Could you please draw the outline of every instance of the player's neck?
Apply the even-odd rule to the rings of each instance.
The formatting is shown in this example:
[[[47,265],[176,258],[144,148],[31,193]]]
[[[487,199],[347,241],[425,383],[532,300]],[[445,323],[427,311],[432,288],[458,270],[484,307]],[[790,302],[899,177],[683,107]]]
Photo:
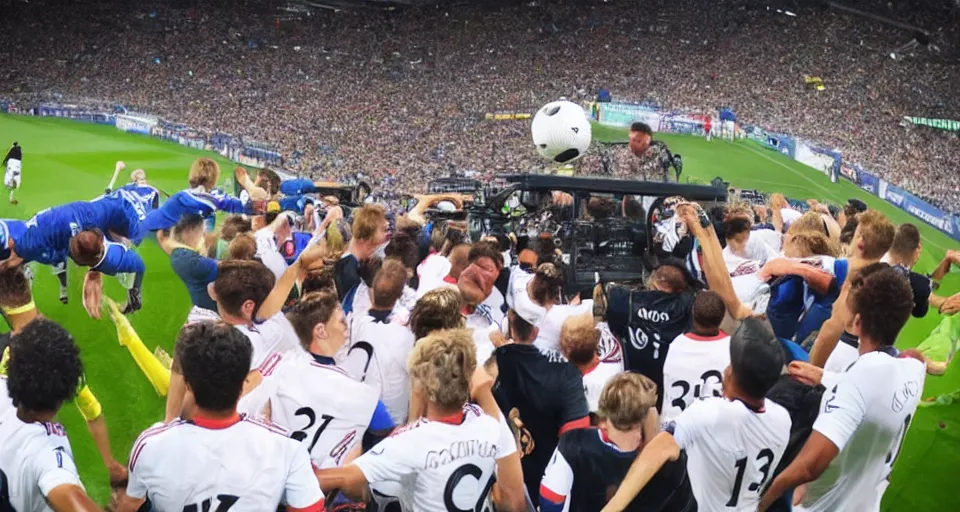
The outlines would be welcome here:
[[[862,355],[879,350],[884,347],[877,343],[868,337],[861,335],[858,341],[859,344],[858,349],[859,354]]]
[[[19,333],[25,326],[39,317],[38,311],[34,308],[18,314],[13,314],[7,313],[7,317],[13,334]]]
[[[891,253],[889,255],[889,265],[899,265],[904,267],[908,269],[912,269],[913,263],[909,257],[904,257]]]
[[[27,410],[23,408],[18,408],[17,412],[17,416],[23,423],[48,422],[52,422],[55,418],[58,411],[50,412],[40,412]]]
[[[627,452],[632,452],[640,449],[643,443],[642,437],[635,434],[623,433],[611,428],[603,429],[603,433],[605,440],[615,445],[620,451]]]
[[[349,251],[350,254],[354,255],[358,261],[362,261],[368,259],[373,253],[375,249],[374,247],[370,247],[368,243],[358,240],[354,240],[350,242]]]
[[[427,401],[425,418],[432,421],[444,420],[462,412],[462,407],[458,408],[443,408],[432,402]]]
[[[238,413],[235,407],[230,409],[218,411],[204,408],[197,406],[192,417],[196,418],[199,417],[208,420],[227,420],[236,417]]]
[[[711,328],[707,328],[699,326],[694,323],[693,334],[703,337],[715,337],[719,335],[720,331],[719,327]]]
[[[253,324],[252,320],[247,319],[241,316],[236,316],[232,314],[221,311],[219,313],[222,321],[229,325],[234,326],[249,326]]]
[[[578,369],[582,375],[586,375],[598,367],[600,363],[600,357],[595,353],[593,359],[587,363],[583,364],[577,364],[575,365]]]

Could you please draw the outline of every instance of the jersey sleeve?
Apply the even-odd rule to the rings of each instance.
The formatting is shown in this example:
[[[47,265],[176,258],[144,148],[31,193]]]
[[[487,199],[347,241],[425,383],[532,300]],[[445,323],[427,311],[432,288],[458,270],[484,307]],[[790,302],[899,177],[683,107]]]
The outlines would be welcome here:
[[[613,333],[624,340],[629,323],[630,312],[629,311],[629,297],[630,291],[622,286],[611,286],[608,292],[606,318],[608,325]]]
[[[826,393],[821,412],[814,423],[813,429],[828,438],[838,449],[842,450],[858,428],[864,417],[866,410],[866,405],[862,392],[857,384],[862,377],[863,365],[853,365],[838,384]]]
[[[99,264],[91,268],[110,276],[122,273],[130,273],[141,274],[145,272],[145,265],[141,257],[134,251],[121,244],[111,242],[107,242],[103,259]]]
[[[396,425],[383,402],[379,399],[375,408],[368,428],[370,431],[377,432],[387,431],[393,429]]]
[[[540,512],[561,512],[565,507],[565,502],[571,491],[574,480],[573,470],[561,452],[559,446],[555,450],[544,472],[540,487]]]
[[[359,457],[353,462],[362,472],[368,483],[372,484],[387,481],[399,481],[403,477],[417,471],[416,462],[409,461],[407,455],[408,451],[404,445],[410,439],[403,439],[408,436],[398,435],[383,440],[366,453]],[[423,461],[419,460],[421,467]]]
[[[213,198],[215,206],[218,210],[234,214],[240,214],[245,213],[245,208],[243,202],[239,199],[228,195],[220,191],[215,191],[209,195]]]
[[[310,460],[305,444],[291,440],[295,445],[291,462],[285,485],[284,496],[284,503],[289,507],[304,511],[322,511],[324,497]]]
[[[36,478],[37,485],[45,498],[51,491],[62,485],[73,485],[83,487],[78,475],[77,469],[70,453],[63,447],[52,447],[31,459],[32,469]]]
[[[688,449],[715,426],[719,415],[718,405],[723,398],[713,398],[709,399],[696,401],[679,415],[674,422],[672,433],[677,444],[682,449]]]
[[[567,364],[561,366],[564,369],[562,382],[561,395],[558,397],[561,405],[561,413],[559,418],[561,426],[573,421],[589,416],[589,409],[583,389],[583,383],[582,378],[578,370],[574,366]]]

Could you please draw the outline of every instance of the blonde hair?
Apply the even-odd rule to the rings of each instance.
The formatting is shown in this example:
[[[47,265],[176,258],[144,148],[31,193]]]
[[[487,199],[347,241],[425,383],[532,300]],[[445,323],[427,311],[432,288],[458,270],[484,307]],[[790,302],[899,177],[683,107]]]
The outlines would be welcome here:
[[[386,221],[385,210],[381,205],[372,204],[361,207],[355,214],[352,225],[352,237],[361,241],[368,241],[374,238],[377,232],[383,225]]]
[[[189,171],[188,180],[191,188],[195,188],[201,186],[208,191],[214,188],[219,180],[220,174],[220,168],[216,161],[210,158],[204,157],[200,157],[193,162]]]
[[[803,253],[799,256],[804,258],[817,255],[838,257],[840,253],[840,249],[838,245],[822,233],[814,231],[802,231],[794,233],[787,233],[785,243],[792,242]]]
[[[409,373],[413,385],[423,390],[428,401],[446,410],[460,409],[470,398],[470,382],[477,365],[475,347],[470,329],[452,329],[437,331],[418,341],[411,352],[409,359]]]
[[[658,393],[657,386],[651,379],[641,374],[630,372],[625,372],[617,375],[608,382],[601,393],[597,413],[598,419],[608,421],[616,430],[629,431],[643,424],[651,409],[656,405]]]
[[[448,286],[444,286],[427,293],[417,301],[409,317],[409,326],[417,339],[422,338],[438,330],[463,328],[466,322],[461,312],[463,305],[463,300],[458,289]]]
[[[896,228],[883,213],[876,210],[868,210],[858,215],[858,223],[857,230],[860,234],[864,244],[863,251],[863,257],[870,259],[879,259],[892,247],[896,232]]]
[[[567,318],[562,324],[559,343],[561,352],[572,364],[581,365],[590,363],[597,354],[597,349],[599,342],[600,334],[595,325],[595,321],[592,312],[589,312]]]
[[[799,218],[792,222],[787,231],[788,234],[794,234],[802,232],[814,232],[824,234],[826,235],[824,221],[820,214],[812,211],[808,211]]]

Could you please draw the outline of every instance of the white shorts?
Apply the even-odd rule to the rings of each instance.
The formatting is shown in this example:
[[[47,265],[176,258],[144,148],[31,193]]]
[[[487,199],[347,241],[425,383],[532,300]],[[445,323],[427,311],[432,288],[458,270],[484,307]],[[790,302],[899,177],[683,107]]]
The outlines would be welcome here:
[[[19,188],[21,183],[21,161],[16,159],[10,159],[7,163],[4,181],[5,188]]]

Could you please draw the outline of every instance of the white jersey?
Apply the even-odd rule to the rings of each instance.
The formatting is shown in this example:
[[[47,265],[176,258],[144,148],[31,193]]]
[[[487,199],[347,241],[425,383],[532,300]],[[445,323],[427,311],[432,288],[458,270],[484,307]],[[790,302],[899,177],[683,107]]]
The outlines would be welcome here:
[[[238,416],[231,420],[215,421],[196,419],[192,421],[177,420],[169,424],[156,426],[143,432],[134,445],[129,462],[129,480],[126,493],[136,499],[149,498],[156,511],[209,510],[229,510],[233,512],[259,512],[276,510],[281,503],[294,508],[316,511],[322,510],[323,496],[304,444],[288,437],[284,429]]]
[[[539,325],[546,312],[546,309],[532,300],[528,295],[527,287],[535,276],[517,267],[511,269],[510,278],[508,287],[506,300],[509,307],[515,310],[518,315],[525,320],[533,325]]]
[[[21,183],[21,160],[11,158],[7,162],[4,179],[4,185],[9,188],[18,188]]]
[[[21,512],[43,512],[53,510],[47,505],[46,496],[54,489],[63,485],[73,485],[83,488],[74,462],[70,445],[63,427],[55,423],[25,423],[18,418],[16,409],[10,407],[0,417],[0,487],[0,510],[13,510]]]
[[[9,398],[9,394],[7,386],[7,381],[6,376],[0,375],[0,418],[9,411],[7,410],[16,409],[13,405],[12,399]]]
[[[410,388],[407,363],[415,341],[412,331],[404,325],[387,321],[382,316],[376,317],[368,313],[354,318],[351,327],[350,346],[340,365],[351,377],[372,387],[383,402],[395,423],[399,425],[406,423],[409,408]]]
[[[711,397],[697,401],[676,418],[673,436],[680,448],[686,450],[688,457],[687,467],[693,492],[702,511],[729,511],[756,512],[761,490],[770,480],[784,452],[790,436],[791,420],[787,411],[779,405],[766,399],[764,412],[753,412],[743,402]]]
[[[292,326],[283,313],[279,312],[261,324],[251,326],[241,325],[235,327],[247,336],[253,347],[253,355],[251,365],[251,370],[260,367],[269,355],[278,352],[290,355],[306,355],[305,350],[301,347],[298,336]]]
[[[623,371],[622,362],[609,360],[605,361],[601,359],[598,365],[590,369],[585,373],[582,374],[583,385],[590,413],[596,413],[598,409],[600,396],[607,383],[614,377]]]
[[[415,510],[421,512],[456,510],[478,510],[486,498],[493,483],[497,461],[516,452],[516,441],[505,422],[484,414],[477,405],[468,404],[463,407],[462,421],[457,424],[421,419],[397,431],[354,462],[371,484],[388,481],[402,483],[401,503],[404,510]]]
[[[698,398],[722,396],[722,381],[724,369],[730,364],[730,336],[721,331],[717,336],[707,337],[689,333],[679,335],[671,344],[663,366],[664,399],[660,419],[665,424],[675,419]]]
[[[824,371],[828,371],[838,373],[845,373],[860,356],[858,347],[854,347],[841,339],[830,354],[824,366]]]
[[[379,400],[377,393],[369,386],[351,379],[343,370],[332,365],[321,364],[309,358],[288,358],[276,352],[260,368],[263,379],[260,385],[240,400],[237,411],[253,416],[259,416],[291,432],[289,436],[304,443],[311,456],[313,464],[319,468],[341,467],[346,456],[362,439],[370,423]],[[268,404],[270,413],[268,418],[263,413]]]
[[[538,326],[539,330],[538,335],[533,344],[542,351],[560,351],[560,337],[562,325],[566,319],[589,312],[593,310],[593,300],[587,300],[578,305],[555,305],[547,310]]]
[[[438,253],[430,253],[417,267],[417,272],[419,279],[419,284],[416,293],[416,298],[418,299],[430,291],[443,285],[443,279],[448,275],[452,265],[447,258]]]
[[[837,511],[864,512],[878,510],[877,489],[889,475],[920,400],[925,378],[925,364],[911,358],[896,358],[882,352],[871,352],[861,356],[841,378],[838,384],[824,394],[821,412],[812,427],[831,441],[840,451],[820,477],[807,485],[803,505],[807,511]]]

